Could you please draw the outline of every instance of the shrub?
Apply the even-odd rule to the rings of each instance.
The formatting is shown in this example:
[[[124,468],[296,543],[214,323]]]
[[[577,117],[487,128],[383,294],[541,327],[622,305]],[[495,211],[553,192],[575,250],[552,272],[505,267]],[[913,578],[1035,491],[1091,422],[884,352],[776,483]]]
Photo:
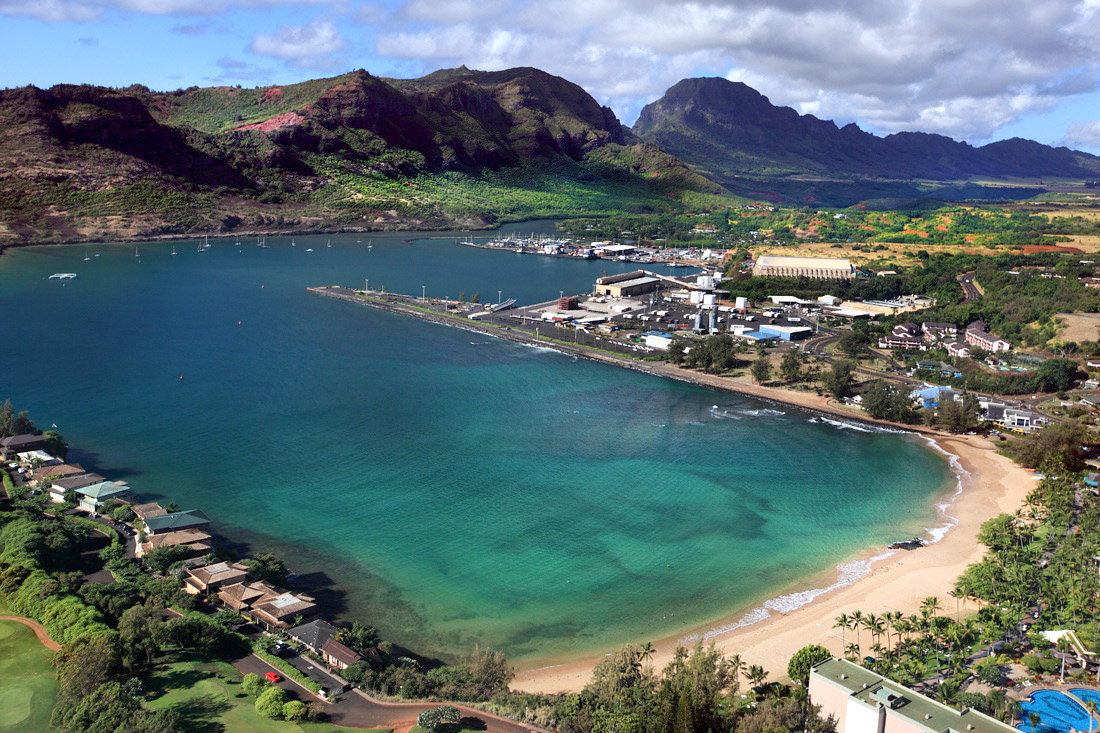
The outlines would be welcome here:
[[[259,696],[264,690],[266,685],[263,679],[258,674],[250,673],[244,676],[242,680],[242,688],[245,693],[251,696]]]
[[[306,717],[307,713],[306,705],[302,702],[297,700],[291,700],[283,704],[282,713],[283,717],[289,721],[296,721],[301,720]]]
[[[280,719],[283,715],[284,706],[287,701],[287,695],[285,691],[280,688],[272,686],[264,690],[255,703],[255,709],[259,714],[271,719]]]

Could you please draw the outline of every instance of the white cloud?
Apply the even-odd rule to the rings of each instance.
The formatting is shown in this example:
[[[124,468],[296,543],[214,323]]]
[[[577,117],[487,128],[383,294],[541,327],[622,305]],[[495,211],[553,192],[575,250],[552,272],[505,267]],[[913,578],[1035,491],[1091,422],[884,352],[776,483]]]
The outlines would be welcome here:
[[[249,45],[248,50],[255,54],[278,58],[298,67],[316,69],[328,69],[338,64],[335,54],[344,48],[346,44],[345,40],[332,22],[324,19],[318,19],[301,26],[283,26],[273,34],[257,33]]]
[[[456,23],[493,17],[510,10],[511,0],[412,0],[403,7],[401,15],[413,20],[437,23]]]
[[[69,21],[84,22],[98,20],[108,11],[118,11],[148,15],[170,16],[174,15],[191,16],[216,15],[238,7],[250,8],[266,6],[295,5],[340,4],[343,0],[0,0],[0,15],[34,18],[45,21]]]
[[[530,64],[580,83],[602,101],[612,103],[625,122],[631,122],[638,109],[685,75],[735,75],[769,96],[774,102],[842,121],[857,120],[881,133],[916,128],[980,141],[1023,115],[1049,110],[1069,96],[1097,90],[1100,53],[1100,3],[1095,0],[1005,0],[992,6],[987,0],[635,0],[512,0],[504,12],[482,12],[500,0],[445,0],[433,19],[429,0],[409,0],[376,38],[381,55],[422,62],[423,70],[462,63],[485,70]]]
[[[1100,120],[1069,125],[1061,144],[1073,148],[1083,149],[1100,155]]]
[[[461,64],[491,70],[521,65],[535,66],[577,82],[631,123],[641,107],[684,76],[723,75],[743,80],[778,103],[842,123],[854,120],[878,132],[918,129],[981,141],[1020,117],[1046,112],[1072,96],[1097,92],[1100,72],[1100,0],[628,0],[0,0],[0,15],[31,17],[46,21],[92,21],[105,15],[211,16],[237,9],[324,5],[327,19],[256,34],[248,49],[302,68],[327,69],[342,63],[337,54],[347,52],[351,64],[375,64],[352,55],[333,20],[374,26],[376,51],[395,69],[412,75]],[[176,32],[198,32],[205,25],[176,25]]]

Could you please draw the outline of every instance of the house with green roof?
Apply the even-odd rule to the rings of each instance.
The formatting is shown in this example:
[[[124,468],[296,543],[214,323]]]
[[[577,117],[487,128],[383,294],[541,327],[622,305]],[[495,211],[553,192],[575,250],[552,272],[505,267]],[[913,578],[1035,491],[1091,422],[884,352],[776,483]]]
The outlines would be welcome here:
[[[159,533],[170,532],[204,526],[210,524],[210,520],[201,510],[188,510],[178,512],[168,513],[157,516],[150,516],[144,519],[145,534],[153,536]]]
[[[75,490],[80,497],[78,507],[83,510],[93,513],[98,512],[108,499],[117,498],[123,498],[129,494],[129,488],[121,484],[110,481],[101,481]]]

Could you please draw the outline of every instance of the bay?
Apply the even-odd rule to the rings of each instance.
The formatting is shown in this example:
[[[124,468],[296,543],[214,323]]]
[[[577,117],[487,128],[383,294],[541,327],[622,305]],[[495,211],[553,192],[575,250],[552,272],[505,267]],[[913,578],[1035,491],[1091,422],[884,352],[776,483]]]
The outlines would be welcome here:
[[[0,256],[0,311],[12,326],[0,376],[0,391],[43,425],[56,423],[76,449],[72,457],[131,484],[140,494],[205,510],[225,536],[280,553],[297,573],[332,581],[320,596],[338,615],[376,624],[388,638],[418,651],[452,658],[478,643],[502,649],[518,661],[567,658],[668,635],[726,616],[872,547],[911,536],[938,521],[932,504],[955,484],[946,462],[911,436],[842,429],[804,413],[311,295],[307,285],[363,283],[400,292],[510,298],[531,302],[590,289],[595,276],[634,268],[626,263],[577,261],[471,249],[423,234],[267,238],[270,248],[220,238],[205,252],[190,242],[19,248]],[[48,280],[54,272],[76,272],[72,281]]]

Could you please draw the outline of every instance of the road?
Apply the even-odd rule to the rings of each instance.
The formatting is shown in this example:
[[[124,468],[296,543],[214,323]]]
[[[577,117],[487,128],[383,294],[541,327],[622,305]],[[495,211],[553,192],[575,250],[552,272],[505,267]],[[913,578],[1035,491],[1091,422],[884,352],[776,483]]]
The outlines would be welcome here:
[[[969,272],[958,275],[957,280],[962,288],[964,294],[963,303],[967,303],[976,300],[981,297],[981,293],[974,282],[974,272]]]
[[[283,673],[254,654],[235,661],[232,665],[245,674],[252,673],[264,677],[269,671],[276,671],[283,679],[277,685],[305,702],[322,702],[331,722],[343,726],[363,728],[392,728],[396,731],[406,731],[416,724],[417,715],[426,710],[438,707],[443,703],[396,703],[379,700],[358,689],[339,695],[332,701],[324,701],[302,685],[285,677]],[[541,729],[460,705],[453,704],[461,711],[466,728],[482,729],[497,733],[528,733]]]

